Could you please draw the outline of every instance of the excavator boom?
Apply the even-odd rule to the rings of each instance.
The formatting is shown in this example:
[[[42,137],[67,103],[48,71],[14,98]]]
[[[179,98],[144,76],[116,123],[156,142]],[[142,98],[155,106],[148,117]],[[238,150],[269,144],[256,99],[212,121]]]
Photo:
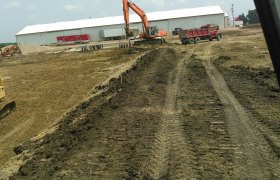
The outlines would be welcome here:
[[[143,10],[134,3],[128,0],[123,0],[123,7],[125,23],[126,27],[125,29],[129,31],[129,8],[131,8],[141,19],[143,27],[143,31],[145,31],[149,29],[149,22],[146,15]]]
[[[123,0],[123,7],[125,24],[125,28],[127,36],[131,38],[132,34],[129,27],[130,20],[129,19],[129,9],[132,9],[141,19],[143,29],[143,33],[139,35],[143,40],[141,41],[139,41],[135,44],[141,44],[142,41],[144,45],[145,44],[154,44],[163,43],[164,41],[161,37],[167,36],[167,32],[164,30],[160,30],[156,27],[150,27],[150,24],[146,15],[144,11],[130,0]]]

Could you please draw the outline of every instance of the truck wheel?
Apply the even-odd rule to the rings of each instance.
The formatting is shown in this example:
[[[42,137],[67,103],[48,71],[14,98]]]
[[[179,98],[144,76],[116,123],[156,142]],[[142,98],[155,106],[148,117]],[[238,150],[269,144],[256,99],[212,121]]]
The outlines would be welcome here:
[[[187,39],[183,39],[182,42],[182,44],[187,44],[188,43]]]
[[[189,41],[190,44],[194,44],[195,41],[194,38],[190,38]]]
[[[200,42],[200,38],[198,37],[195,38],[195,43],[199,43]]]
[[[221,39],[221,35],[217,35],[217,41],[220,41]]]

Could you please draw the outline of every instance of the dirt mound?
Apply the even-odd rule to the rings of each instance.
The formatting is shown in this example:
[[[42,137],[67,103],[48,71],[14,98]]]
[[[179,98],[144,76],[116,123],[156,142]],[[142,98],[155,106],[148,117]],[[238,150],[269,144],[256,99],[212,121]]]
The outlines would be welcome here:
[[[240,28],[228,28],[226,29],[222,32],[223,36],[238,37],[243,36],[241,37],[246,36],[255,35],[261,33],[262,33],[262,29],[261,26],[257,25],[255,26],[251,26]]]
[[[268,87],[272,89],[277,89],[278,87],[278,85],[276,83],[275,73],[273,69],[268,67],[262,67],[254,68],[247,66],[247,67],[243,65],[237,64],[232,64],[232,65],[228,67],[222,65],[228,61],[232,60],[232,57],[228,56],[220,56],[214,61],[216,65],[216,66],[220,66],[227,70],[235,71],[236,74],[237,72],[240,76],[247,77],[247,79],[251,79],[260,84]]]
[[[53,51],[54,49],[54,48],[46,46],[42,46],[35,44],[29,44],[27,45],[20,45],[20,48],[23,54],[30,54],[35,53],[46,52]]]
[[[232,60],[232,57],[223,55],[220,56],[215,60],[220,61],[225,61]]]
[[[257,24],[253,25],[250,25],[241,27],[241,29],[261,29],[261,27],[262,29],[261,24]]]
[[[123,122],[125,114],[131,111],[134,112],[133,106],[134,102],[138,101],[137,106],[144,106],[149,100],[148,98],[144,98],[139,101],[137,96],[130,97],[135,99],[124,100],[128,93],[132,93],[141,86],[134,83],[139,82],[138,78],[141,78],[140,73],[144,71],[144,68],[150,65],[158,54],[157,49],[154,52],[144,57],[131,70],[126,72],[119,78],[115,78],[110,81],[108,87],[103,87],[106,92],[102,93],[102,95],[91,99],[83,103],[66,116],[58,131],[52,135],[47,136],[42,142],[38,142],[33,145],[27,144],[22,147],[24,149],[36,148],[39,146],[45,146],[35,151],[36,157],[29,161],[25,165],[20,168],[19,176],[40,177],[45,177],[55,175],[62,176],[56,173],[66,164],[63,163],[78,151],[76,147],[80,144],[87,144],[90,136],[94,134],[98,136],[104,135],[95,133],[103,129],[95,129],[108,123],[108,126],[122,126],[119,122]],[[138,93],[147,94],[146,90],[158,94],[164,93],[164,91],[161,92],[159,88],[166,84],[166,78],[167,74],[164,74],[164,68],[172,68],[169,66],[159,68],[163,70],[161,74],[153,78],[160,87],[156,87],[152,83],[150,88],[143,86],[144,89],[138,91]],[[130,131],[134,129],[133,127],[142,126],[142,122],[141,122],[145,115],[140,113],[136,116],[138,120],[132,124],[126,121],[126,125],[131,126],[128,130]],[[121,130],[120,127],[111,127],[106,134],[112,132]],[[105,154],[97,156],[97,160],[104,160],[109,156]],[[118,110],[122,109],[121,107],[125,108],[123,113],[114,113],[116,109]],[[151,125],[157,122],[155,119],[155,122],[151,121],[145,122]],[[44,164],[40,164],[41,158],[46,160]],[[76,119],[80,119],[78,124],[73,123]],[[126,103],[130,103],[132,105],[123,105]],[[97,146],[102,146],[100,141]],[[54,153],[53,149],[58,149]],[[117,121],[113,123],[109,121]],[[145,133],[149,134],[152,132],[147,132]],[[114,136],[110,137],[110,138],[114,139]],[[91,146],[95,146],[94,142]],[[101,140],[97,138],[96,141]],[[131,146],[128,143],[127,146]]]

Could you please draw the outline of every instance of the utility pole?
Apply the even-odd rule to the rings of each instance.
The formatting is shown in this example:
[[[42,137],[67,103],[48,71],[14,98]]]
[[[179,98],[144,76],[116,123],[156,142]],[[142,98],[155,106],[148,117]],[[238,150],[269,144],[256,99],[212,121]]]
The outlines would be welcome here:
[[[232,9],[231,7],[232,12],[233,22],[233,26],[235,26],[235,22],[234,11],[234,4],[232,4]]]

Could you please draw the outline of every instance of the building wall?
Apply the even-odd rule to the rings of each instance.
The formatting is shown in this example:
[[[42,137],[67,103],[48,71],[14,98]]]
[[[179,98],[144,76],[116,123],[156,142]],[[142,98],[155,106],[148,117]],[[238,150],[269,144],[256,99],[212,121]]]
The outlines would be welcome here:
[[[230,26],[238,26],[244,25],[244,22],[242,21],[234,21],[234,25],[233,25],[233,21],[231,19],[230,23]]]
[[[167,30],[168,30],[169,34],[172,34],[172,31],[176,28],[188,29],[195,28],[199,28],[204,25],[208,24],[212,24],[219,25],[221,29],[224,29],[225,25],[224,24],[224,14],[219,14],[221,15],[215,15],[203,16],[186,18],[174,19],[168,20],[169,24],[168,22],[169,26],[164,28]]]
[[[118,25],[98,27],[87,28],[72,30],[61,31],[55,32],[48,32],[32,34],[22,35],[17,36],[17,42],[21,44],[37,44],[44,45],[48,44],[57,43],[56,37],[59,36],[69,35],[84,34],[90,34],[91,38],[91,41],[99,41],[103,40],[103,33],[104,29],[109,29],[124,28],[124,24]],[[193,28],[198,28],[204,25],[208,24],[212,24],[219,25],[221,29],[224,29],[225,23],[224,14],[219,14],[217,15],[202,16],[196,17],[191,17],[158,21],[150,22],[151,26],[158,26],[158,28],[168,30],[168,34],[172,34],[172,31],[176,28],[188,29]],[[138,27],[139,30],[142,31],[142,23],[133,23],[129,26],[134,27]]]
[[[227,16],[223,17],[225,18],[225,28],[230,26],[231,22],[230,24],[230,18]]]

